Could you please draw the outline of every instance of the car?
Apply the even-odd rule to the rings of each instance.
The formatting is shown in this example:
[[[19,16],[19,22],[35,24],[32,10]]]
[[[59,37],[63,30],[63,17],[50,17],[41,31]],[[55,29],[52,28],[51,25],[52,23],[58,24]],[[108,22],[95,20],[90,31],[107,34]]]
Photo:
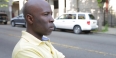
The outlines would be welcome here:
[[[4,23],[6,25],[8,21],[8,17],[7,14],[3,13],[0,12],[0,23]]]
[[[76,13],[65,13],[61,15],[54,19],[54,30],[59,29],[63,30],[67,29],[70,30],[74,30],[72,31],[76,34],[80,34],[83,30],[84,31],[88,33],[93,30],[96,30],[98,27],[97,23],[97,19],[94,19],[96,18],[92,15],[94,14],[89,13],[80,12]]]
[[[20,15],[11,19],[11,26],[14,27],[17,25],[21,25],[25,27],[26,27],[26,22],[24,18],[24,16],[25,15],[21,14]]]

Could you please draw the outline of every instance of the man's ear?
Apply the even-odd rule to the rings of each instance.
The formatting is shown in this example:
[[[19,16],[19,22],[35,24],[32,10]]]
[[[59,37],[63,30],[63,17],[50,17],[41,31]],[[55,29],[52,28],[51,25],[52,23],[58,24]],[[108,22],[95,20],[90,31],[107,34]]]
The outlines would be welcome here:
[[[33,16],[29,14],[27,14],[26,17],[27,21],[29,24],[33,24]]]

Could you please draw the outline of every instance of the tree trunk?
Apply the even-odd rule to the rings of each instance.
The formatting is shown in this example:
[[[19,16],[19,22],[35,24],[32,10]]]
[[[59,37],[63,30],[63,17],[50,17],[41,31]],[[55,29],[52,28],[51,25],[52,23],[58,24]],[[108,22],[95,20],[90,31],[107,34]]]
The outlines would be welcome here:
[[[102,27],[103,19],[104,15],[103,17],[103,9],[101,8],[99,8],[97,19],[98,19],[98,24],[99,28],[98,26],[98,31],[102,31]]]

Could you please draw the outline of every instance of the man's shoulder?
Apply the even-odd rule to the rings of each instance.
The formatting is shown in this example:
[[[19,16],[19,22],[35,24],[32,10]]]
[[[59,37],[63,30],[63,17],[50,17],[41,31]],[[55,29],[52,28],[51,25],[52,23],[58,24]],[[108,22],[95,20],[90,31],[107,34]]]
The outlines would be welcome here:
[[[16,44],[14,48],[17,50],[19,50],[31,47],[32,46],[34,46],[25,40],[21,38],[17,44]]]
[[[19,52],[26,50],[35,50],[33,49],[34,47],[35,46],[27,42],[22,39],[20,40],[19,41],[15,46],[13,50],[13,53],[14,55],[18,53]]]

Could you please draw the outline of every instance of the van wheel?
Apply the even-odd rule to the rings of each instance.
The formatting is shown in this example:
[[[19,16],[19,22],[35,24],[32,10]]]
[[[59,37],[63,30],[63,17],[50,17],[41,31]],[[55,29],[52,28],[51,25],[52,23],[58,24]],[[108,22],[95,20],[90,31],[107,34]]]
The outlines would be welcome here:
[[[81,27],[79,26],[74,26],[73,31],[75,34],[80,34],[81,32]]]
[[[4,22],[5,26],[7,23],[8,22]]]
[[[15,27],[15,22],[13,20],[11,23],[12,28],[13,27]]]

